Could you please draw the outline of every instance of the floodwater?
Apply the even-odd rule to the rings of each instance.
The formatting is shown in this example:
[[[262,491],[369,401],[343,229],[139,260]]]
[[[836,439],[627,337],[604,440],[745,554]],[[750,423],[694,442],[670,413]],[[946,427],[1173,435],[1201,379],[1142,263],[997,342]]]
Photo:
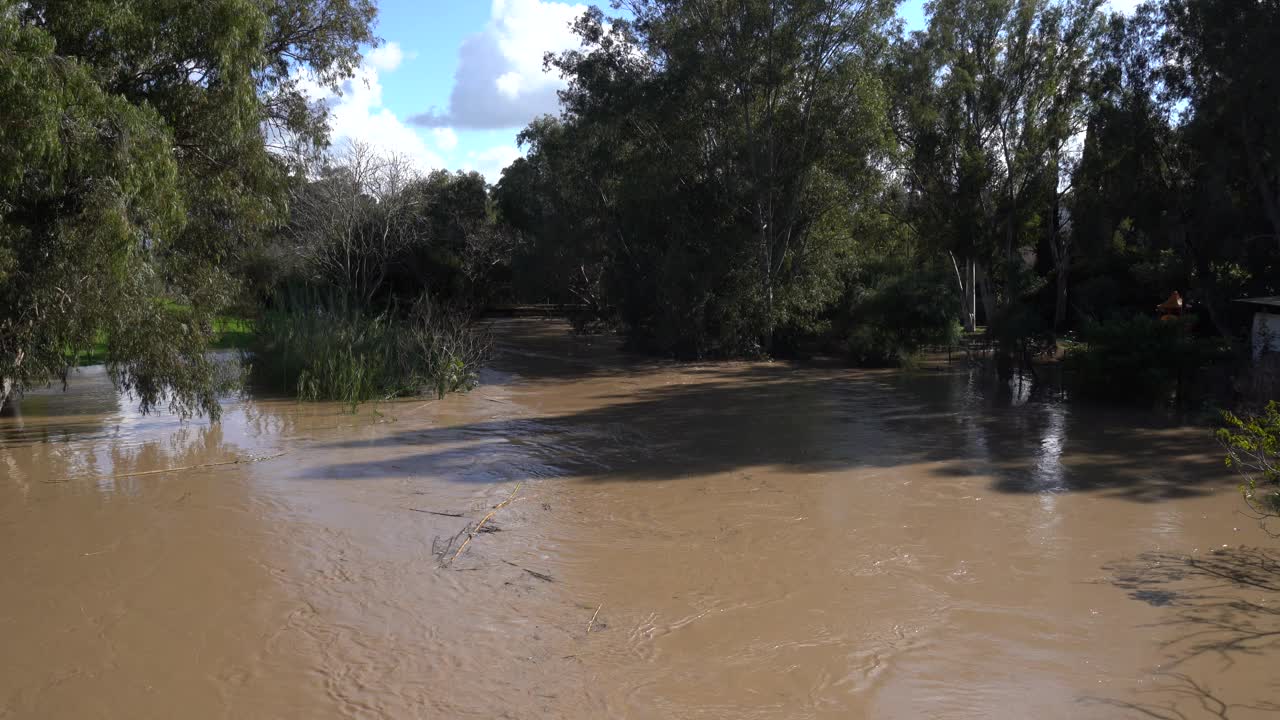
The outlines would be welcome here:
[[[387,403],[350,415],[335,406],[232,400],[220,425],[139,414],[95,369],[74,378],[70,389],[32,392],[0,424],[0,718],[1235,718],[1272,717],[1280,706],[1280,544],[1243,513],[1236,485],[1206,433],[1146,416],[1074,406],[987,383],[965,371],[877,372],[753,363],[681,365],[628,359],[600,340],[571,338],[562,324],[510,320],[496,328],[503,351],[476,391],[439,401]],[[487,516],[484,528],[458,553],[466,529]]]

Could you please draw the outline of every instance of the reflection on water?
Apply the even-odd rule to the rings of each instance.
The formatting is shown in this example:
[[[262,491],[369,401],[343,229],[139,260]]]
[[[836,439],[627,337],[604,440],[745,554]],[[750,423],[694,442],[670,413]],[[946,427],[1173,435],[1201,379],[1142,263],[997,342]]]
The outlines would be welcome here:
[[[574,338],[556,323],[511,321],[499,328],[503,353],[475,392],[437,402],[396,402],[349,415],[332,406],[232,399],[221,424],[139,413],[95,370],[73,379],[71,389],[30,393],[0,427],[0,638],[0,717],[525,717],[888,718],[1261,717],[1275,710],[1277,642],[1274,542],[1240,514],[1234,483],[1201,431],[1148,416],[1069,405],[1018,382],[1002,385],[965,372],[869,372],[763,363],[680,365],[624,357],[602,338]],[[510,493],[524,483],[450,570],[440,570],[431,554],[432,539],[453,537]]]
[[[22,488],[34,483],[75,483],[110,492],[132,492],[138,483],[126,481],[129,474],[153,469],[234,459],[239,450],[224,438],[224,431],[243,426],[235,420],[225,424],[213,424],[201,419],[185,421],[167,414],[142,415],[134,402],[119,396],[99,366],[84,370],[70,382],[67,389],[49,388],[29,392],[0,418],[0,443],[5,449],[6,479]],[[231,412],[241,412],[234,404]]]

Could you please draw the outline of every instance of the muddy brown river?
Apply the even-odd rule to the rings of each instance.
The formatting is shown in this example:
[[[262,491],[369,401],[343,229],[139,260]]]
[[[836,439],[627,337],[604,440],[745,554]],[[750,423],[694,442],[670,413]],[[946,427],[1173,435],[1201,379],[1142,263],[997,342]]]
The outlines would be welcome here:
[[[573,338],[556,322],[507,320],[496,329],[502,350],[475,391],[442,400],[386,403],[350,415],[337,406],[233,399],[221,424],[139,415],[98,370],[86,369],[69,387],[31,393],[0,420],[0,718],[1260,718],[1280,713],[1280,544],[1245,514],[1233,478],[1206,432],[1147,415],[1070,405],[962,371],[879,372],[766,363],[675,364],[629,359],[603,340]],[[446,568],[474,523],[486,524]]]

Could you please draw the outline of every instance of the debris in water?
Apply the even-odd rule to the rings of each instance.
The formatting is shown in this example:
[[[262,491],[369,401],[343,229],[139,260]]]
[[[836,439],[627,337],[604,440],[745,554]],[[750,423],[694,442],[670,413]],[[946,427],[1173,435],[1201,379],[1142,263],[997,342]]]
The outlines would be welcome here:
[[[135,472],[116,475],[110,479],[122,479],[157,474],[209,468],[229,465],[257,463],[281,457],[288,453],[283,452],[272,455],[264,456],[252,456],[226,461],[193,465],[171,468]],[[68,482],[68,480],[60,481],[43,481],[52,483],[63,482]]]
[[[546,582],[555,582],[555,578],[550,575],[534,571],[503,559],[504,563],[521,570],[537,578]],[[507,585],[511,583],[503,583]]]
[[[522,486],[524,481],[520,481],[515,487],[507,498],[497,505],[472,528],[464,528],[459,534],[454,536],[441,550],[437,551],[437,539],[433,540],[433,551],[440,559],[440,567],[447,567],[455,561],[469,545],[476,535],[481,533],[490,519],[501,509],[511,503]],[[458,546],[456,551],[446,560],[442,558],[448,551],[464,534],[466,536]]]
[[[458,518],[465,517],[460,513],[456,513],[436,511],[407,507],[409,508],[403,508],[408,510],[421,513],[454,518]]]

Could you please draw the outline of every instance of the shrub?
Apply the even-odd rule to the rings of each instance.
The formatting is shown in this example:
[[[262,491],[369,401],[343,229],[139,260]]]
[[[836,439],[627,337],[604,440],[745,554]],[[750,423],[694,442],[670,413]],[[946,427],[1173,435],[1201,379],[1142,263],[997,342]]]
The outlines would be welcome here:
[[[473,387],[478,379],[478,368],[490,352],[489,336],[471,325],[463,314],[440,310],[424,297],[403,317],[391,311],[372,313],[345,299],[313,292],[286,292],[276,307],[265,312],[259,321],[252,351],[252,376],[257,384],[312,401],[335,400],[354,406],[366,401],[433,392],[438,396]]]
[[[832,325],[836,345],[856,364],[874,366],[911,364],[914,355],[927,345],[948,344],[957,340],[960,333],[958,300],[945,278],[936,272],[923,271],[890,261],[873,264],[861,270],[853,279],[843,305],[838,311]]]
[[[1245,483],[1241,489],[1246,501],[1252,509],[1265,517],[1280,516],[1280,404],[1272,400],[1260,414],[1241,418],[1229,412],[1222,413],[1227,426],[1217,432],[1217,437],[1227,450],[1226,464],[1240,471],[1245,476]]]
[[[409,387],[432,390],[440,399],[450,392],[469,390],[478,383],[480,365],[491,355],[492,341],[487,332],[474,326],[467,315],[462,312],[443,310],[423,295],[415,304],[406,318],[395,326],[398,332],[397,375],[406,380]]]
[[[1117,318],[1104,323],[1090,323],[1082,329],[1083,348],[1068,355],[1066,363],[1071,389],[1080,396],[1117,401],[1138,402],[1167,401],[1174,398],[1184,402],[1194,387],[1200,371],[1223,357],[1226,352],[1214,342],[1196,337],[1191,328],[1192,318],[1175,321],[1162,321],[1150,316],[1140,315],[1129,318]]]

